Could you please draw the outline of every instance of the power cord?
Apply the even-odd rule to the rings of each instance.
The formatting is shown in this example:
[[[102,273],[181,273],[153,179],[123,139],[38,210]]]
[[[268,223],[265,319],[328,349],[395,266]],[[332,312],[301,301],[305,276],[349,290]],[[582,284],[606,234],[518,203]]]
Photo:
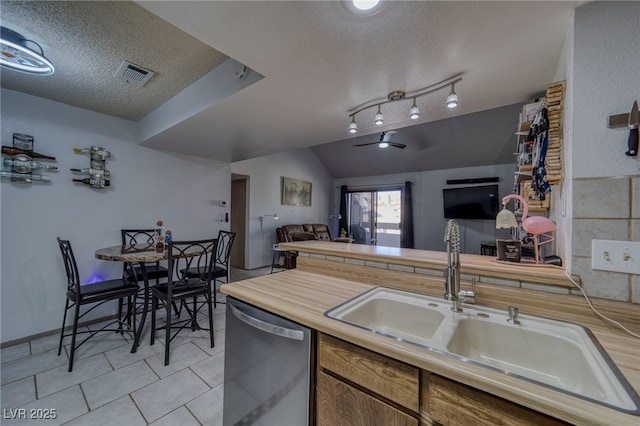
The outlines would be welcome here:
[[[627,333],[637,338],[640,338],[640,335],[637,334],[628,329],[620,323],[606,316],[598,311],[592,304],[589,298],[586,293],[581,286],[576,283],[569,274],[570,273],[566,272],[567,277],[576,288],[578,288],[584,297],[588,305],[596,315],[609,322],[613,324],[623,330]]]

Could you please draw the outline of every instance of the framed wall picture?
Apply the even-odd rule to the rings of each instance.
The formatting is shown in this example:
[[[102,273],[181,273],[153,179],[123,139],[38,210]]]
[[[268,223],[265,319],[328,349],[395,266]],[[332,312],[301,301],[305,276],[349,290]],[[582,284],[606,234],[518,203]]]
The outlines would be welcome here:
[[[282,205],[307,206],[311,206],[312,186],[311,182],[286,177],[282,177]]]

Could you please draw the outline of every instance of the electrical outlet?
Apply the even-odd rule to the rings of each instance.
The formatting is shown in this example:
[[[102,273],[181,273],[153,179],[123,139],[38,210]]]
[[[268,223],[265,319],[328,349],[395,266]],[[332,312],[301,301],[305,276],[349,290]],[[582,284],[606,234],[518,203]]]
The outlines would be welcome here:
[[[592,242],[592,269],[620,272],[632,274],[640,274],[640,242],[628,241],[598,240],[593,239]]]

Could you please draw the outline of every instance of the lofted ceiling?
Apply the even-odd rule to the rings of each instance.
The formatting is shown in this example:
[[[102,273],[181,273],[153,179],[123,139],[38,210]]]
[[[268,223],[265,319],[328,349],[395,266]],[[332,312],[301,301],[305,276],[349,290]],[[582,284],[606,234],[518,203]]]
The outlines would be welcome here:
[[[44,78],[2,69],[2,87],[135,121],[139,127],[139,137],[134,142],[150,147],[232,162],[289,150],[311,147],[335,177],[359,176],[512,162],[513,132],[520,105],[540,94],[553,79],[576,2],[552,1],[385,1],[379,11],[370,16],[356,16],[339,1],[92,1],[2,1],[2,24],[40,43],[57,72]],[[357,115],[359,133],[352,137],[347,131],[350,109],[398,90],[412,92],[460,73],[463,80],[455,86],[461,105],[451,111],[444,106],[447,89],[419,98],[421,118],[413,122],[406,116],[411,102],[384,106],[385,124],[377,127],[372,122],[374,109]],[[143,87],[136,87],[112,77],[123,59],[158,73]],[[384,130],[399,130],[393,140],[407,145],[407,149],[352,148],[352,144],[375,141]]]

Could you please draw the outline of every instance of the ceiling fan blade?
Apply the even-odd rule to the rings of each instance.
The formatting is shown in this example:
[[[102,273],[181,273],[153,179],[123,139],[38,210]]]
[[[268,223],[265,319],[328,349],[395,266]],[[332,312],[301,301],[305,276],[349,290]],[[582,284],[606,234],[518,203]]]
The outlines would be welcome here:
[[[397,148],[404,149],[406,146],[407,145],[393,142],[389,142],[389,145]]]
[[[396,131],[387,131],[382,134],[380,141],[383,142],[390,142],[391,138],[398,132]]]
[[[356,144],[352,146],[356,147],[366,146],[370,145],[377,144],[380,142],[377,141],[375,142],[366,143],[360,144]]]

